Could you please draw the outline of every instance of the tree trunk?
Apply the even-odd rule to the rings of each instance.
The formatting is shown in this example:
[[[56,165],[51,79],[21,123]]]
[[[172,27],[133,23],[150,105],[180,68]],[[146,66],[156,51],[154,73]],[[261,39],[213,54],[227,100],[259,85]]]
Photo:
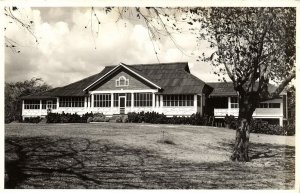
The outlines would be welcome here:
[[[236,129],[236,135],[234,149],[233,153],[231,156],[231,160],[234,161],[250,161],[248,153],[249,146],[250,130],[250,124],[252,119],[252,115],[255,109],[257,103],[255,100],[251,100],[252,96],[242,96],[244,97],[239,97],[239,109],[238,126]]]

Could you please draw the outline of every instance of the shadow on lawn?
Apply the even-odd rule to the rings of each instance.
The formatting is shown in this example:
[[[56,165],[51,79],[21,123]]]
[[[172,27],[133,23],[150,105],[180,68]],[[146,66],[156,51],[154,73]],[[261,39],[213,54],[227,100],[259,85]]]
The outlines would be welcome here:
[[[165,159],[154,152],[143,149],[136,149],[128,147],[114,145],[105,140],[91,141],[87,139],[77,138],[40,137],[24,138],[11,137],[5,139],[5,165],[6,175],[5,188],[103,188],[107,189],[136,188],[152,189],[171,188],[182,189],[201,188],[205,189],[230,188],[250,188],[254,189],[265,188],[291,188],[294,182],[293,175],[293,160],[294,150],[290,149],[288,154],[285,146],[276,146],[261,144],[253,144],[253,148],[251,151],[252,159],[260,159],[280,156],[280,152],[285,152],[284,155],[288,157],[290,168],[282,168],[282,159],[276,159],[276,164],[281,166],[274,171],[274,167],[266,168],[256,168],[241,164],[236,164],[232,162],[212,163],[194,163]],[[284,172],[288,174],[289,180],[282,180],[282,176],[276,177],[280,172]],[[230,148],[230,144],[222,144],[226,151]],[[261,183],[262,179],[267,179],[268,183]],[[255,176],[248,174],[253,172]],[[275,174],[275,178],[269,176]]]

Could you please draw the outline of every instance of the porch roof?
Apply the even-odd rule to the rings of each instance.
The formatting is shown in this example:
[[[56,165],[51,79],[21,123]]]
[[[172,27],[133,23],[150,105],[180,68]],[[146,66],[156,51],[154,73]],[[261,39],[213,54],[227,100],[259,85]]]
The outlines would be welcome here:
[[[214,88],[213,92],[209,95],[213,97],[220,96],[237,96],[237,92],[234,90],[233,83],[231,82],[211,82],[207,84]],[[275,91],[277,87],[271,84],[269,84],[268,87],[268,89],[270,93]],[[258,84],[258,82],[256,85],[257,88]]]

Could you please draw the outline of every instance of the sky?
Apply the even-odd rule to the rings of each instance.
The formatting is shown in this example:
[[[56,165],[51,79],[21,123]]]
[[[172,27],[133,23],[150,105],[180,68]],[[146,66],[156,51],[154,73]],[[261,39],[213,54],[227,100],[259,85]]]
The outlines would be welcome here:
[[[34,77],[42,78],[47,83],[54,87],[67,85],[68,84],[100,72],[107,65],[117,65],[121,62],[129,65],[134,64],[177,62],[188,62],[192,74],[206,82],[213,82],[218,80],[217,76],[213,74],[213,70],[210,64],[201,61],[197,61],[197,57],[203,52],[209,52],[209,45],[206,41],[197,42],[196,37],[186,30],[182,34],[176,33],[172,34],[174,42],[168,37],[162,36],[162,38],[151,41],[147,27],[141,22],[137,20],[124,18],[116,22],[118,15],[113,13],[107,14],[99,8],[95,8],[98,17],[101,23],[98,30],[95,17],[93,17],[93,29],[91,32],[91,8],[85,8],[71,7],[55,8],[42,7],[44,8],[21,8],[15,12],[16,16],[27,22],[32,20],[34,23],[32,30],[38,41],[36,44],[34,37],[25,29],[6,18],[5,25],[6,29],[5,33],[5,37],[17,42],[17,49],[21,53],[16,53],[7,47],[5,50],[5,82],[12,82],[28,80]],[[185,28],[185,24],[178,24]],[[155,51],[158,53],[156,58]]]

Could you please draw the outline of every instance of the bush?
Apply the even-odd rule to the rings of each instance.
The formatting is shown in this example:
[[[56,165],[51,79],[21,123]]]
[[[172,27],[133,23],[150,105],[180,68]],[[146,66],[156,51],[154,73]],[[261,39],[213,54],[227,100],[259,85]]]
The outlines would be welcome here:
[[[104,114],[102,113],[96,113],[95,115],[94,113],[93,120],[91,121],[96,122],[105,122],[105,118],[106,118]]]
[[[145,123],[162,124],[167,124],[165,123],[172,124],[187,124],[198,125],[202,125],[206,124],[207,120],[207,117],[203,117],[200,113],[193,114],[189,117],[187,117],[181,116],[183,117],[178,116],[174,116],[170,118],[167,118],[166,115],[157,113],[157,112],[152,111],[154,112],[142,112],[136,113],[134,112],[128,113],[128,122],[136,123],[140,123],[145,122]]]
[[[137,113],[133,112],[128,113],[128,117],[127,121],[133,123],[140,123],[144,122],[148,123],[159,124],[167,123],[167,118],[164,114],[160,114],[156,112],[146,112],[146,113],[142,111],[142,112]]]
[[[88,117],[87,122],[88,123],[92,122],[93,121],[93,117]]]
[[[38,123],[42,120],[41,119],[38,115],[37,117],[28,117],[24,118],[24,121],[22,122],[29,123]]]
[[[274,135],[288,135],[290,136],[295,134],[295,125],[293,124],[289,124],[282,127],[283,126],[269,124],[268,122],[260,120],[253,120],[251,124],[251,132],[254,133],[260,133]]]
[[[283,127],[282,126],[270,124],[266,121],[261,120],[257,119],[253,119],[250,124],[250,132],[253,133],[257,133],[273,135],[294,135],[295,133],[295,125],[293,124],[289,124]],[[239,124],[238,120],[236,119],[232,116],[228,116],[224,118],[224,122],[227,124],[229,124],[229,128],[231,129],[235,129],[238,128],[238,124]]]
[[[58,113],[48,113],[46,117],[47,121],[47,123],[87,123],[89,117],[93,117],[93,113],[87,113],[81,116],[76,113],[75,114],[65,113],[64,112],[60,114]]]
[[[128,122],[134,123],[138,123],[138,113],[133,112],[129,112],[128,115]]]
[[[116,117],[116,121],[115,119],[116,123],[122,123],[122,117]]]
[[[193,125],[205,125],[206,120],[204,118],[198,111],[196,114],[192,114],[190,118],[190,124]]]

